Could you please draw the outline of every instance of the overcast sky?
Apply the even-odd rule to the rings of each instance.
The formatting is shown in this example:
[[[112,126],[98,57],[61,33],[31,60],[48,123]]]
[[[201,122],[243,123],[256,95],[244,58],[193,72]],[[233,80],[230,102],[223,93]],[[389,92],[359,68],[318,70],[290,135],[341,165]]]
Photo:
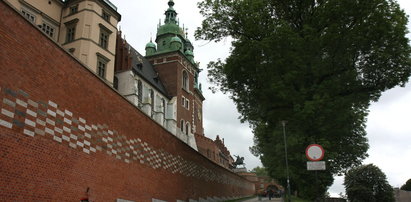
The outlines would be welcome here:
[[[213,94],[208,89],[206,65],[217,58],[226,58],[229,54],[231,43],[228,39],[218,43],[203,41],[195,41],[193,36],[195,29],[201,25],[202,18],[197,7],[198,0],[174,0],[176,9],[181,26],[188,28],[188,37],[194,45],[195,60],[200,62],[200,68],[204,70],[200,74],[200,81],[203,87],[203,93],[206,99],[203,106],[204,126],[206,136],[213,139],[218,135],[225,139],[225,143],[232,155],[239,155],[245,157],[246,167],[250,170],[257,166],[261,166],[260,161],[249,152],[248,148],[253,145],[253,134],[247,123],[242,125],[238,119],[239,115],[233,102],[226,95],[219,93]],[[371,105],[367,125],[367,129],[370,148],[368,152],[370,156],[364,162],[365,164],[372,163],[378,166],[387,176],[389,183],[395,187],[399,187],[411,178],[411,118],[411,83],[404,88],[396,88],[385,92],[379,101]],[[118,8],[118,12],[123,16],[119,25],[128,42],[137,50],[144,55],[145,53],[144,47],[151,37],[155,40],[159,19],[163,24],[164,12],[168,7],[167,0],[154,0],[150,1],[136,0],[131,1],[117,0],[111,0]],[[336,177],[334,185],[328,191],[333,195],[344,192],[343,177]],[[401,6],[409,16],[411,12],[411,0],[398,0]]]

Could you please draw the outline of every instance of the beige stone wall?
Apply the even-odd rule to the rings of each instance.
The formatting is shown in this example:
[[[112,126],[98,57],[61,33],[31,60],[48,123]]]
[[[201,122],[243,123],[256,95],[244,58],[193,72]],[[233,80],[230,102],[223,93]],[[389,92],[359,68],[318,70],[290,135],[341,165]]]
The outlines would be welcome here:
[[[58,41],[59,39],[60,23],[61,19],[61,12],[64,5],[58,0],[4,0],[13,6],[17,10],[21,12],[23,10],[35,16],[34,24],[38,26],[43,24],[43,22],[51,26],[54,30],[52,38],[53,40]]]

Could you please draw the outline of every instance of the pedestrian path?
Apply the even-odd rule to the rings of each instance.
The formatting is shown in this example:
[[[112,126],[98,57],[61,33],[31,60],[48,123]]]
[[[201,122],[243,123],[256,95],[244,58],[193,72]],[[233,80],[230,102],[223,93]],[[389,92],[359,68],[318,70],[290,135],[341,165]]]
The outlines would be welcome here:
[[[268,197],[262,197],[260,201],[258,197],[254,197],[256,198],[249,199],[242,202],[283,202],[282,198],[272,198],[270,201]]]

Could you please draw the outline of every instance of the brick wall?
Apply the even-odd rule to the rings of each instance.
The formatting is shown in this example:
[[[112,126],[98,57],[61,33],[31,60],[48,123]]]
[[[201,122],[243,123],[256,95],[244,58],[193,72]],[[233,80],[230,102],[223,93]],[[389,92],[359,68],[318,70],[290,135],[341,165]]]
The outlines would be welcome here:
[[[2,1],[0,1],[0,69],[0,199],[4,201],[78,201],[83,197],[87,197],[92,201],[113,201],[120,199],[139,201],[151,201],[153,198],[170,201],[216,197],[232,197],[248,195],[254,193],[254,186],[243,178],[226,170],[207,159],[169,133],[132,105],[38,30]]]

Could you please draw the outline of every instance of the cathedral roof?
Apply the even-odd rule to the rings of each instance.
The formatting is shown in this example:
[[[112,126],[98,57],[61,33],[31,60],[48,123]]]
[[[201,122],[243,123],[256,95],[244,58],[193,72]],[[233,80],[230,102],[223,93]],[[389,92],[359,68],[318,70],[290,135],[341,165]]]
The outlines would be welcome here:
[[[129,44],[127,42],[126,46],[130,51],[130,56],[132,59],[131,63],[132,71],[139,76],[165,96],[169,98],[169,95],[166,89],[162,83],[159,77],[157,72],[149,61],[136,50]]]

